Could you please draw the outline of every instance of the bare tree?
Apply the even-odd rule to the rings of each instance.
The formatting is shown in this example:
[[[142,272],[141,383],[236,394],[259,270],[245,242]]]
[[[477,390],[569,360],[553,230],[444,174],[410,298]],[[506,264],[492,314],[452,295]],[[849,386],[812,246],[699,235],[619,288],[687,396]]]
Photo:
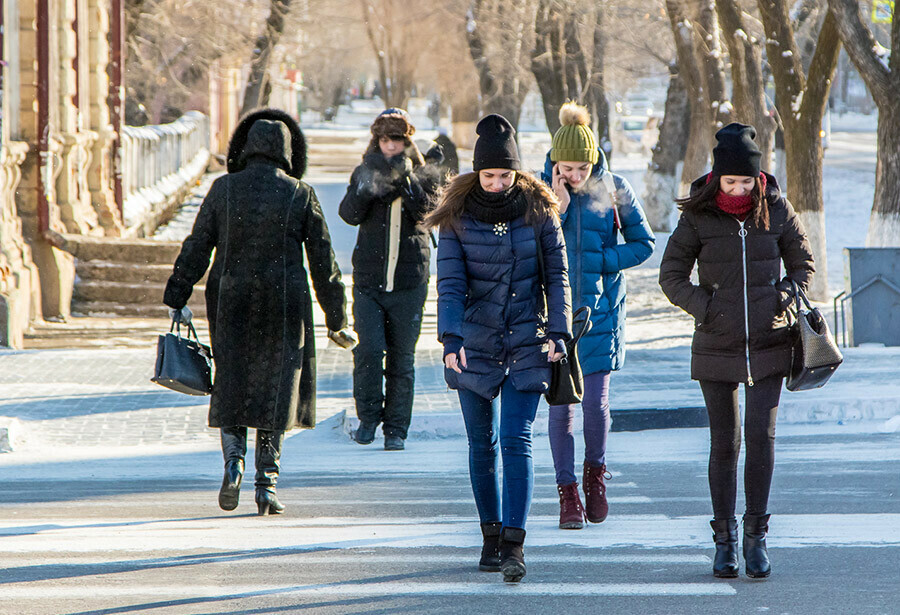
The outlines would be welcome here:
[[[765,87],[765,79],[763,74],[762,43],[758,37],[751,35],[749,25],[746,21],[738,0],[716,0],[717,15],[728,50],[731,62],[733,121],[751,124],[757,129],[757,141],[763,154],[762,167],[765,171],[772,171],[776,119],[767,111]]]
[[[535,13],[535,0],[471,0],[467,13],[466,34],[469,51],[477,71],[482,108],[485,113],[498,113],[507,118],[514,127],[518,127],[522,104],[527,93],[528,59],[531,51]]]
[[[538,0],[535,22],[535,40],[531,57],[531,69],[541,93],[545,119],[550,133],[554,134],[559,127],[558,111],[562,104],[568,100],[573,100],[586,105],[591,112],[593,127],[598,136],[609,138],[609,107],[606,97],[603,68],[606,40],[603,29],[605,6],[601,3],[586,3],[575,0]],[[586,28],[580,22],[582,17],[586,17],[590,27]]]
[[[895,13],[891,25],[890,58],[885,62],[885,49],[877,42],[860,15],[859,2],[844,0],[828,0],[829,7],[836,17],[838,32],[850,57],[866,84],[878,108],[876,183],[874,201],[866,240],[866,244],[873,247],[900,246],[900,139],[900,17]]]
[[[378,68],[381,97],[387,107],[405,107],[413,89],[423,40],[422,33],[429,29],[429,22],[434,13],[429,2],[410,3],[399,0],[359,0],[362,10],[367,36],[370,42]]]
[[[258,36],[251,54],[250,69],[244,92],[241,115],[248,113],[252,109],[266,104],[268,100],[266,84],[268,66],[273,51],[278,44],[284,30],[285,18],[290,8],[291,0],[270,0],[270,11],[262,32]]]
[[[654,230],[666,232],[673,230],[677,219],[674,201],[679,196],[677,170],[685,155],[688,139],[690,119],[690,111],[686,87],[675,63],[670,65],[670,78],[665,106],[664,116],[659,131],[659,138],[653,149],[652,158],[645,174],[643,201],[644,208],[651,226]]]
[[[823,149],[820,137],[821,124],[840,48],[837,25],[834,16],[829,10],[818,33],[808,70],[804,68],[787,0],[758,0],[759,8],[766,36],[767,59],[772,70],[776,91],[776,106],[783,126],[788,184],[786,192],[797,211],[810,239],[817,270],[810,289],[810,296],[818,301],[828,299],[826,250],[822,180]]]

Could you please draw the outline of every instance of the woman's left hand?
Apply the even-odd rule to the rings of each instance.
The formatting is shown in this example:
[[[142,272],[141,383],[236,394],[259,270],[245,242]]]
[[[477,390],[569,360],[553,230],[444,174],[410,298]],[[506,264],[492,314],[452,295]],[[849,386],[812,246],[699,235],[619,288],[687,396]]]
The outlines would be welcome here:
[[[548,339],[548,362],[557,362],[565,357],[564,347],[557,351],[557,343],[552,339]],[[559,342],[559,345],[562,345],[562,342]]]

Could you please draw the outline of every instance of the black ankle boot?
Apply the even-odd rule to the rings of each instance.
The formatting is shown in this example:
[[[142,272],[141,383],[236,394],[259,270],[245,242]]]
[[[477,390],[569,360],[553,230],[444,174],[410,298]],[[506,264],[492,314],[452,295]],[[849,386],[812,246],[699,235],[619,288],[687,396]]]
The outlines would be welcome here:
[[[497,572],[501,570],[501,564],[499,547],[502,524],[499,522],[489,522],[480,524],[483,536],[483,544],[479,566],[480,571]]]
[[[523,546],[526,533],[524,529],[516,528],[504,527],[501,532],[500,537],[500,571],[503,573],[503,581],[513,583],[518,582],[526,575],[526,569],[524,559]]]
[[[229,427],[221,429],[221,441],[225,466],[223,479],[218,498],[220,508],[227,511],[233,510],[238,507],[240,487],[244,470],[244,460],[246,453],[247,427]]]
[[[280,459],[284,436],[284,432],[269,431],[257,429],[256,455],[255,459],[256,465],[256,502],[258,506],[258,512],[261,517],[270,514],[279,514],[284,511],[284,507],[278,500],[275,487],[280,469]]]
[[[710,522],[714,535],[716,551],[713,569],[714,576],[718,578],[734,578],[738,576],[739,563],[738,558],[738,545],[737,522],[735,518],[730,519],[714,520]]]
[[[745,514],[743,518],[744,526],[743,555],[745,560],[746,574],[752,578],[765,578],[772,574],[766,544],[766,536],[768,529],[769,514],[763,515],[751,515]]]

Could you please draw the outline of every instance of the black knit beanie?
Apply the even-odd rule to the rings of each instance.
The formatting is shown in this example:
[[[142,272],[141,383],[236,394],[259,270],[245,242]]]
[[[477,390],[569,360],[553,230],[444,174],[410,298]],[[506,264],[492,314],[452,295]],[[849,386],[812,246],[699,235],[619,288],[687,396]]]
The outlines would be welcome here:
[[[497,114],[491,114],[480,120],[476,128],[476,132],[478,136],[474,147],[473,168],[475,172],[485,169],[495,168],[517,170],[521,168],[515,137],[515,130],[506,118]]]
[[[756,134],[755,127],[738,123],[731,123],[719,130],[715,136],[718,142],[713,151],[713,162],[712,173],[717,176],[730,175],[757,177],[760,173],[760,165],[762,153],[754,141]]]

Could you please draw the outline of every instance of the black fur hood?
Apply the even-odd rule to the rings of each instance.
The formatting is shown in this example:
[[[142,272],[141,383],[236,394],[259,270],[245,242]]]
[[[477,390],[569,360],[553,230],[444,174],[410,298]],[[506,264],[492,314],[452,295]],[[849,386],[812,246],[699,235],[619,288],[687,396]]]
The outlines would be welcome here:
[[[303,178],[307,165],[307,148],[305,139],[299,126],[295,120],[285,112],[278,109],[266,108],[252,111],[241,119],[233,134],[229,144],[227,160],[227,169],[229,173],[234,173],[245,169],[247,159],[250,155],[262,153],[270,157],[268,153],[254,151],[245,151],[248,147],[248,138],[253,124],[258,120],[265,120],[281,122],[286,126],[290,134],[290,147],[283,147],[281,155],[273,151],[274,160],[278,162],[290,155],[289,168],[285,169],[291,176],[299,180]],[[251,142],[250,149],[255,147]]]

